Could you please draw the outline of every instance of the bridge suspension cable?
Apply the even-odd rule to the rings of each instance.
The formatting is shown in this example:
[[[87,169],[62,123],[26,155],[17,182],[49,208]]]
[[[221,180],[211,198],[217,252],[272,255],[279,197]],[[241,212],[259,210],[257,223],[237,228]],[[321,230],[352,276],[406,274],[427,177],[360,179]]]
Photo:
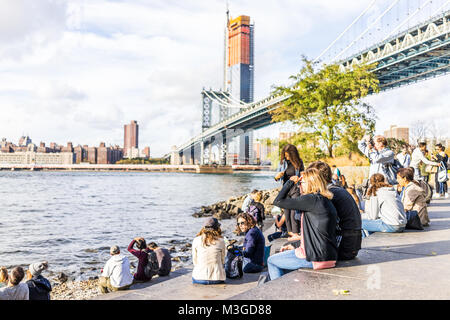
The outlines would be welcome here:
[[[395,0],[391,5],[376,18],[360,35],[355,39],[345,48],[331,60],[334,61],[338,58],[344,53],[358,41],[371,29],[374,25],[394,7],[399,1],[400,0]]]
[[[422,5],[418,7],[418,9],[407,18],[400,24],[389,33],[382,41],[383,42],[385,41],[393,34],[404,25],[418,13],[426,6],[434,1],[432,0],[428,0],[427,2]]]
[[[366,9],[364,9],[362,13],[342,32],[335,40],[314,59],[313,62],[315,62],[319,60],[336,42],[342,38],[342,37],[355,23],[359,21],[362,16],[364,16],[365,13],[371,9],[377,0],[373,0]]]

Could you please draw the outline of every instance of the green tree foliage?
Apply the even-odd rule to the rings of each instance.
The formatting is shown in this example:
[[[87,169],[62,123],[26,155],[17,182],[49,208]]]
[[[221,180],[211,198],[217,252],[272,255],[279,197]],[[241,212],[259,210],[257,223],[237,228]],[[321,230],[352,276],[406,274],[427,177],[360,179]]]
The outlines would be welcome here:
[[[278,108],[272,111],[272,122],[292,121],[299,126],[301,132],[299,137],[300,141],[313,137],[319,141],[325,148],[328,156],[334,157],[334,148],[338,145],[350,152],[357,150],[357,141],[366,133],[372,133],[375,126],[375,116],[373,108],[360,100],[370,92],[379,92],[378,81],[375,75],[369,71],[374,65],[366,65],[356,66],[345,72],[340,71],[339,65],[326,65],[317,72],[314,68],[314,63],[303,57],[304,66],[299,73],[290,77],[296,83],[292,86],[281,86],[275,87],[274,94],[281,94],[289,96]]]
[[[398,139],[394,138],[387,138],[387,146],[396,154],[400,153],[404,145],[405,146],[409,146],[409,144],[403,140]]]
[[[123,159],[115,163],[118,164],[169,164],[169,162],[167,159],[161,158],[152,158],[148,159],[140,158],[136,158],[132,159]]]

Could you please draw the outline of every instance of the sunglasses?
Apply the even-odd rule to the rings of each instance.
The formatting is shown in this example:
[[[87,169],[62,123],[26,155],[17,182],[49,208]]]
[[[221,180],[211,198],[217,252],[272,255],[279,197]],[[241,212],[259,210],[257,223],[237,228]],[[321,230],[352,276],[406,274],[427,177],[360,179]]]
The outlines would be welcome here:
[[[247,223],[245,222],[238,222],[237,225],[244,225]]]

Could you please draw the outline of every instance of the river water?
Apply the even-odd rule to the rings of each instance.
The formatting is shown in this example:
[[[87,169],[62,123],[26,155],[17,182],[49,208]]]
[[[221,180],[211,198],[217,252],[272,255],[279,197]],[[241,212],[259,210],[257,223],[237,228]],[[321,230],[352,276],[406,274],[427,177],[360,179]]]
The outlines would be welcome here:
[[[49,276],[56,273],[63,272],[78,280],[97,275],[109,257],[109,247],[116,243],[135,265],[137,261],[126,250],[129,243],[134,237],[141,236],[164,247],[180,246],[190,243],[200,229],[205,218],[195,218],[191,216],[203,205],[207,205],[249,192],[254,189],[270,189],[278,186],[273,177],[273,173],[236,173],[227,175],[211,174],[124,172],[34,172],[20,171],[12,172],[0,171],[0,266],[5,266],[9,269],[18,265],[27,267],[30,263],[45,260],[49,261]],[[176,251],[173,256],[180,255],[184,263],[189,263],[190,251],[182,252]],[[223,220],[224,229],[231,230],[234,220]],[[225,235],[233,237],[229,230]]]

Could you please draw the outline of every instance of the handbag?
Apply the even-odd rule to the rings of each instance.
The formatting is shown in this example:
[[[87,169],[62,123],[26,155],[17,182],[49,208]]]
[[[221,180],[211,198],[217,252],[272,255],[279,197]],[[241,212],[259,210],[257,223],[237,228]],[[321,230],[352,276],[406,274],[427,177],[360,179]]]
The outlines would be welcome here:
[[[407,220],[407,225],[406,223],[405,229],[423,230],[423,226],[422,225],[419,217],[417,211],[413,210],[409,211],[407,211],[405,212]]]
[[[437,172],[437,181],[441,183],[444,183],[448,181],[447,169],[444,163],[445,162],[441,162],[439,168],[439,169]]]

